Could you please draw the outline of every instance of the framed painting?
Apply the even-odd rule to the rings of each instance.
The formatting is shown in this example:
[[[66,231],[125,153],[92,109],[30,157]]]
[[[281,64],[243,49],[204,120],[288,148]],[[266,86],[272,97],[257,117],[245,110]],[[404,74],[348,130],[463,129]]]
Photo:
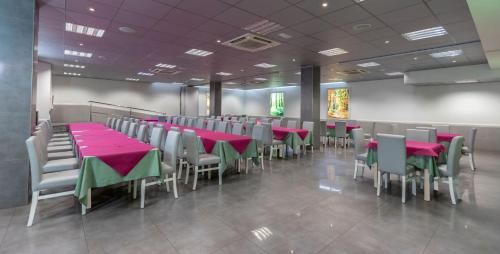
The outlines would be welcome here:
[[[274,92],[270,94],[270,115],[273,116],[284,116],[284,93],[282,92]]]
[[[327,92],[327,118],[338,118],[345,119],[349,118],[349,90],[346,88],[338,88],[334,89],[328,89]]]

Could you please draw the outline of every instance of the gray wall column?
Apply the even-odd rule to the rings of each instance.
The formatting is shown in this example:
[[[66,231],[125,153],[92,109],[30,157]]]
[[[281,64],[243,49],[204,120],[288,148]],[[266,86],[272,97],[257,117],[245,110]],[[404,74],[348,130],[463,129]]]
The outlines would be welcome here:
[[[28,200],[29,178],[29,162],[27,156],[25,141],[30,135],[32,126],[32,111],[34,107],[32,97],[33,84],[35,27],[35,0],[2,0],[0,6],[0,39],[1,43],[0,52],[0,131],[0,176],[0,208],[12,207],[27,204]]]
[[[221,115],[222,94],[221,81],[210,81],[210,115],[214,115],[217,116]]]
[[[320,117],[320,67],[313,65],[302,65],[301,68],[301,74],[300,97],[300,113],[301,121],[310,121],[314,122],[313,143],[314,147],[319,147],[320,143],[320,129],[319,127]]]

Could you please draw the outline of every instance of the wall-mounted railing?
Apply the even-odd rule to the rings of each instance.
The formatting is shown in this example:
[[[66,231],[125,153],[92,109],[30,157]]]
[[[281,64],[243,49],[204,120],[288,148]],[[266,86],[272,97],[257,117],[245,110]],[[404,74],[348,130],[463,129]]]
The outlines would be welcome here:
[[[99,115],[103,117],[121,117],[125,116],[132,117],[136,116],[153,115],[162,115],[162,116],[166,115],[166,112],[162,112],[148,109],[126,106],[110,103],[95,101],[88,101],[90,108],[90,121],[94,121],[94,115]],[[97,117],[100,118],[102,117]]]

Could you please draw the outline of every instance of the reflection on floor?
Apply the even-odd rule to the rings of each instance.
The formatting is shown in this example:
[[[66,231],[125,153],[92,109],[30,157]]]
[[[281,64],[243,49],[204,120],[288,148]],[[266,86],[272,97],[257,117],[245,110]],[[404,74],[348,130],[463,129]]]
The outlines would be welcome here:
[[[390,189],[377,198],[370,171],[365,171],[365,178],[352,179],[353,171],[352,150],[327,148],[327,152],[317,151],[299,159],[265,161],[266,170],[254,169],[247,175],[230,172],[220,187],[215,178],[201,180],[197,191],[191,191],[189,186],[180,185],[179,200],[174,200],[172,193],[167,193],[165,188],[152,187],[148,189],[146,209],[139,209],[139,200],[133,201],[123,188],[112,191],[106,190],[100,195],[95,195],[95,199],[99,204],[84,217],[79,215],[79,206],[73,198],[63,198],[39,202],[38,215],[32,228],[25,228],[29,206],[0,210],[0,253],[199,253],[447,253],[499,253],[500,247],[500,168],[498,156],[482,153],[477,156],[478,172],[472,174],[467,166],[466,159],[462,159],[462,172],[460,176],[464,200],[456,206],[451,205],[446,184],[440,186],[441,192],[430,202],[423,201],[423,193],[419,192],[416,198],[409,195],[405,205],[401,204],[399,184],[395,179]]]

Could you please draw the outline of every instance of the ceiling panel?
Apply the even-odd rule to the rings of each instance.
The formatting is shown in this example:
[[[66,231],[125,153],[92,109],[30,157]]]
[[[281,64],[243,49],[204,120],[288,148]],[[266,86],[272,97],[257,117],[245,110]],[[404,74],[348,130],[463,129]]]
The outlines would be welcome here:
[[[284,26],[291,26],[313,18],[314,16],[299,8],[294,6],[291,6],[287,8],[277,12],[273,14],[270,18],[273,21]]]
[[[345,8],[337,11],[332,12],[321,17],[324,20],[336,26],[340,26],[355,22],[356,21],[371,17],[373,16],[358,5],[352,5],[350,6]]]
[[[146,16],[150,16],[159,19],[165,16],[172,8],[168,5],[156,2],[152,0],[143,0],[139,1],[135,0],[125,0],[121,7],[122,9],[138,13]]]
[[[324,15],[330,12],[344,8],[354,4],[355,3],[351,0],[304,0],[297,3],[299,7],[316,16],[319,16]],[[327,3],[328,5],[327,7],[323,7],[323,3]]]
[[[289,6],[289,3],[288,3],[283,0],[271,0],[273,1],[265,0],[243,0],[236,5],[237,7],[253,13],[262,16],[266,16],[283,9]]]
[[[293,29],[301,33],[309,35],[314,34],[328,30],[332,28],[332,25],[329,24],[325,22],[318,18],[316,18],[301,23],[297,25],[290,27]]]
[[[186,10],[202,16],[211,18],[219,14],[232,6],[229,5],[216,0],[205,0],[201,1],[197,0],[184,0],[176,6],[179,8]]]
[[[234,26],[240,27],[244,27],[254,23],[262,20],[262,18],[236,8],[231,8],[226,10],[218,15],[214,17],[214,19],[225,23]]]

